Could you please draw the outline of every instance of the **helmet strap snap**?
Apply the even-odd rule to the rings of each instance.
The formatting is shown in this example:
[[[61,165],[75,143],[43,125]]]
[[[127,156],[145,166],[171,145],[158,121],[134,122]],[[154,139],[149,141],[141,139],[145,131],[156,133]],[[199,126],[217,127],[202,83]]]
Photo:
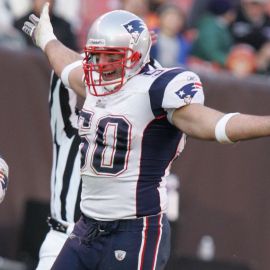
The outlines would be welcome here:
[[[140,53],[137,51],[133,53],[131,57],[131,62],[135,62],[139,60],[141,57],[141,53]]]

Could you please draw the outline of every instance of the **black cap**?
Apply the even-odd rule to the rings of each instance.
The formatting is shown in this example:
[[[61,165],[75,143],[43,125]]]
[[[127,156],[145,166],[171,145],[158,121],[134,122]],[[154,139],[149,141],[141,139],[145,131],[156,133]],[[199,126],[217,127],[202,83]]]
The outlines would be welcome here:
[[[230,10],[234,9],[234,6],[231,0],[212,0],[209,2],[208,9],[211,13],[212,13],[216,15],[222,15],[224,14]]]

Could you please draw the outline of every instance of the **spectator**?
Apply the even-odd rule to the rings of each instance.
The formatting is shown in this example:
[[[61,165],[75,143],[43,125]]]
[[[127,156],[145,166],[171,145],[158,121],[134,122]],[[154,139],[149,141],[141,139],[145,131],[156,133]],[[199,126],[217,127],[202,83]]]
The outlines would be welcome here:
[[[198,22],[198,36],[193,45],[192,51],[192,55],[200,59],[211,62],[218,65],[220,67],[225,67],[226,63],[227,57],[233,44],[233,39],[229,30],[229,25],[234,21],[235,17],[235,10],[234,6],[230,0],[210,0],[207,11]]]
[[[157,12],[157,11],[161,6],[166,4],[167,1],[165,0],[150,0],[148,1],[149,3],[149,7],[151,11],[156,12]]]
[[[161,7],[159,11],[160,27],[157,29],[158,37],[157,43],[152,47],[151,52],[151,56],[159,61],[162,66],[166,67],[170,67],[182,65],[186,65],[186,60],[191,48],[191,41],[188,40],[183,33],[186,20],[186,17],[184,13],[178,6],[168,4]]]
[[[107,12],[111,10],[118,9],[120,8],[122,0],[105,0],[99,1],[79,0],[79,16],[78,35],[78,39],[79,49],[83,49],[87,40],[87,35],[89,28],[89,27],[96,18],[98,16],[99,16],[105,12]]]
[[[32,2],[32,10],[21,18],[15,21],[14,25],[17,29],[21,30],[25,21],[29,18],[30,14],[34,13],[37,16],[39,16],[42,8],[43,6],[46,2],[50,2],[50,16],[51,22],[54,28],[54,32],[58,39],[62,41],[64,45],[65,45],[70,48],[77,51],[78,49],[76,42],[76,39],[74,33],[72,32],[71,25],[65,20],[54,13],[54,0],[31,0]],[[28,46],[33,46],[33,42],[32,42],[31,38],[26,37],[26,41]]]
[[[12,25],[13,18],[12,14],[10,10],[10,7],[7,1],[5,0],[0,0],[0,10],[1,14],[0,19],[1,19],[1,23],[5,23],[7,25]]]
[[[159,19],[156,13],[151,11],[150,10],[150,5],[148,1],[142,0],[122,0],[122,9],[126,10],[135,14],[141,18],[145,21],[149,29],[153,29],[159,26]]]
[[[3,47],[15,50],[21,49],[25,48],[25,41],[24,36],[22,36],[21,32],[14,28],[12,24],[13,24],[13,17],[10,11],[7,1],[0,1],[0,14],[1,12],[0,21],[0,47]]]
[[[227,68],[236,76],[242,78],[247,76],[255,72],[256,68],[256,55],[253,48],[250,45],[243,43],[239,44],[237,44],[232,47],[229,56],[228,54],[226,65],[227,63]]]
[[[201,0],[199,1],[193,0],[190,11],[189,15],[187,19],[187,22],[188,26],[195,27],[200,19],[202,14],[204,14],[206,9],[209,4],[210,0]]]
[[[267,12],[267,0],[241,0],[241,4],[238,10],[235,22],[231,25],[231,32],[236,44],[243,43],[252,46],[255,51],[256,55],[256,71],[261,73],[265,73],[270,71],[270,18]]]

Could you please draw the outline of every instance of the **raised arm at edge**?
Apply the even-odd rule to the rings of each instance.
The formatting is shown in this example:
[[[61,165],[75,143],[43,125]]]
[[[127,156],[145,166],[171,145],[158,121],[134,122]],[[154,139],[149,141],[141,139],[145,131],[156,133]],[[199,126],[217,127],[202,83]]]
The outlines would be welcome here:
[[[44,51],[47,57],[52,68],[58,76],[59,77],[61,77],[61,74],[64,68],[68,65],[78,60],[82,60],[83,58],[80,54],[70,49],[57,40],[53,40],[47,43]],[[84,74],[82,66],[74,69],[70,72],[69,77],[69,83],[71,88],[78,94],[84,97],[85,97],[85,86],[82,78]]]

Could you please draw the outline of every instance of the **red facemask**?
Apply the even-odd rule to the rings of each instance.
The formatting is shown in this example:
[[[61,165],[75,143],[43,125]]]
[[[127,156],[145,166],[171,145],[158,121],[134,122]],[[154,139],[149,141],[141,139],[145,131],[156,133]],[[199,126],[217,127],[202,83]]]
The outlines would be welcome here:
[[[84,72],[85,76],[85,81],[91,94],[98,96],[103,96],[111,94],[119,91],[122,86],[125,82],[126,69],[130,69],[134,67],[138,62],[140,58],[140,53],[136,52],[129,48],[117,47],[112,48],[108,47],[101,47],[89,46],[84,49],[85,57],[83,63]],[[98,63],[98,60],[101,54],[106,55],[109,60],[106,62]],[[104,91],[101,93],[98,92],[97,87],[103,87],[109,91]]]

